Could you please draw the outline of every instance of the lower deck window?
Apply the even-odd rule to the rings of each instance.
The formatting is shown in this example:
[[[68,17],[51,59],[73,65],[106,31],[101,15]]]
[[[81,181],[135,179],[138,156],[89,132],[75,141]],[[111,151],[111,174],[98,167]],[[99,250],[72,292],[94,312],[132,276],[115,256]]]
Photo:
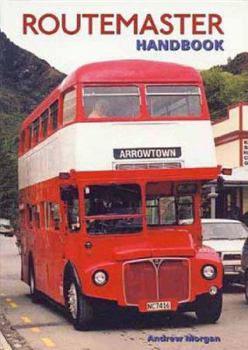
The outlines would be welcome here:
[[[96,185],[85,187],[85,202],[86,216],[87,232],[90,234],[136,233],[142,230],[141,201],[141,191],[139,186],[134,184],[127,184],[123,185]]]

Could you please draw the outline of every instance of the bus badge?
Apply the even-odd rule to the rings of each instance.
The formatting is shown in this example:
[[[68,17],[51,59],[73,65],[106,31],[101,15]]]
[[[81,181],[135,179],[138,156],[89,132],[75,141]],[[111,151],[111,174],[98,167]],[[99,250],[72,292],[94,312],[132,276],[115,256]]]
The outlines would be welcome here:
[[[157,268],[158,268],[161,262],[161,259],[154,259],[154,263]]]

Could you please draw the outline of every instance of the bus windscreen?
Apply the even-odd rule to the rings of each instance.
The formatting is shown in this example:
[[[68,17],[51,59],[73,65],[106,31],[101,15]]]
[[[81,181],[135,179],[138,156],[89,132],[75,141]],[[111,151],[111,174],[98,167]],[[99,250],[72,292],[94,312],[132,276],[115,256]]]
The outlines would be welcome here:
[[[146,190],[146,213],[147,225],[150,227],[169,226],[186,225],[190,225],[194,223],[193,197],[191,193],[186,193],[182,195],[173,191],[172,184],[163,182],[158,183],[148,183]]]
[[[85,209],[86,213],[87,233],[92,234],[136,233],[142,230],[141,199],[141,190],[139,186],[135,184],[129,184],[117,185],[111,184],[113,185],[93,185],[85,188]]]

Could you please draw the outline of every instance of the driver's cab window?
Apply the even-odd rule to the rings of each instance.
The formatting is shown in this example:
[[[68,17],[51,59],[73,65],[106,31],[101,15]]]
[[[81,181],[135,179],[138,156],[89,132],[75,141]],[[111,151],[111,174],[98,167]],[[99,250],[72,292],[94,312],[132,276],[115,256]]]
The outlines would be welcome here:
[[[61,188],[61,199],[64,201],[65,205],[67,224],[68,229],[72,232],[75,232],[80,230],[80,218],[79,197],[78,190],[76,187],[70,186],[65,186]]]

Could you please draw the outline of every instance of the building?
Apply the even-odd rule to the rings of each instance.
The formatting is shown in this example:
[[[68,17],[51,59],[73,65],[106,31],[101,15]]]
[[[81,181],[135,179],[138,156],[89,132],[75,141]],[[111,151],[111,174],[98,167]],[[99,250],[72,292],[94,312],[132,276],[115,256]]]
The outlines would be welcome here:
[[[213,128],[216,150],[217,162],[224,168],[232,168],[232,175],[222,176],[223,180],[220,187],[218,197],[216,197],[216,203],[214,203],[215,195],[209,196],[212,200],[211,216],[222,217],[243,218],[245,213],[248,213],[248,103],[243,103],[243,102],[228,108],[228,112],[226,117],[213,123]],[[211,192],[214,193],[214,189],[212,185]]]

